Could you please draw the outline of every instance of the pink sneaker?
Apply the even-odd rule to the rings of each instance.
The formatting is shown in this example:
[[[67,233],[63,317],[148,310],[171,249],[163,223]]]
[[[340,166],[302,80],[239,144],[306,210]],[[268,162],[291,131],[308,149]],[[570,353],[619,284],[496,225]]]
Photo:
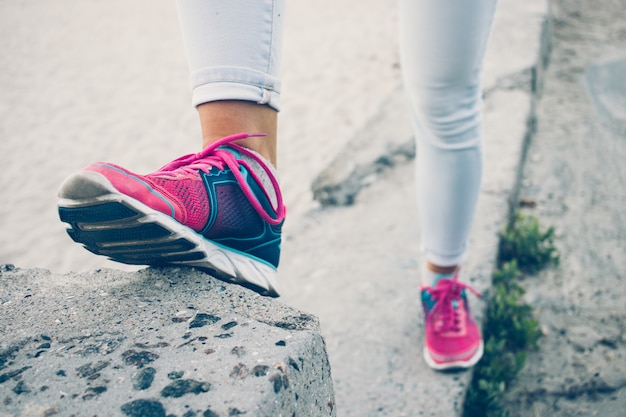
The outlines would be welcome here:
[[[433,369],[440,370],[471,367],[477,363],[483,354],[483,343],[480,330],[471,314],[465,292],[467,288],[479,297],[481,295],[468,285],[458,282],[458,271],[452,279],[440,279],[434,287],[422,287],[422,304],[425,316],[425,336],[424,357],[427,364]]]
[[[136,174],[116,165],[101,162],[90,165],[66,179],[59,192],[59,218],[68,224],[68,233],[73,240],[82,244],[90,251],[122,263],[159,266],[170,265],[187,265],[206,270],[218,278],[248,287],[264,295],[278,296],[275,287],[280,253],[281,229],[285,216],[285,210],[277,181],[267,163],[254,153],[232,142],[251,135],[239,134],[220,139],[197,154],[186,155],[171,162],[155,172],[147,175]]]

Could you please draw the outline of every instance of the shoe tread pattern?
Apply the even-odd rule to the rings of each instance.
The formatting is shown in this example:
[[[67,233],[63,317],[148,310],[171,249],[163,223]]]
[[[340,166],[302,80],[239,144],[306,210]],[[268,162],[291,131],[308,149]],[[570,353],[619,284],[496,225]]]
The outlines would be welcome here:
[[[152,214],[147,214],[121,201],[103,201],[99,200],[89,204],[82,204],[74,206],[60,206],[58,210],[61,221],[69,224],[68,235],[76,242],[81,244],[92,253],[105,256],[115,261],[127,264],[159,266],[176,265],[189,265],[205,271],[223,281],[236,283],[263,295],[275,297],[279,295],[266,278],[254,280],[264,285],[258,285],[243,276],[239,270],[242,265],[235,266],[232,260],[215,249],[213,254],[186,236],[167,227]],[[264,274],[251,259],[245,267],[247,273],[261,278]],[[220,268],[210,261],[212,257],[230,265],[224,265]]]

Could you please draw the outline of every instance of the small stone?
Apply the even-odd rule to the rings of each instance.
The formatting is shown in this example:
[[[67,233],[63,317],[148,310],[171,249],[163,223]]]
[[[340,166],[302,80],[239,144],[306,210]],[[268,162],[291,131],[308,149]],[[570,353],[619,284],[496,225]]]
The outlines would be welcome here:
[[[273,385],[273,389],[275,393],[277,393],[281,390],[283,386],[283,382],[282,377],[280,374],[275,374],[270,377],[270,381]]]
[[[107,361],[100,361],[94,364],[92,363],[88,363],[76,369],[79,376],[83,378],[88,378],[94,375],[98,374],[99,371],[107,367],[111,363]]]
[[[160,392],[163,397],[169,397],[178,398],[183,396],[183,395],[191,393],[196,395],[202,393],[207,392],[211,389],[211,385],[209,383],[196,381],[190,379],[184,380],[180,379],[173,382],[167,386]]]
[[[121,406],[121,411],[126,415],[130,417],[166,417],[165,407],[158,401],[154,400],[150,400],[140,399],[125,404]]]
[[[289,358],[288,362],[291,367],[295,369],[295,370],[299,372],[300,370],[300,368],[298,364],[294,359],[290,358]]]
[[[133,388],[136,390],[144,390],[150,388],[154,380],[156,373],[156,369],[152,367],[148,367],[141,370],[135,377],[133,381]]]
[[[274,368],[277,369],[281,370],[281,372],[285,373],[287,369],[287,367],[283,362],[279,362],[275,364],[274,363]]]
[[[134,350],[128,350],[121,355],[127,365],[132,365],[141,368],[145,365],[154,361],[159,358],[158,354],[148,351],[142,351],[138,352]]]
[[[231,371],[230,373],[230,377],[236,379],[244,379],[249,373],[247,366],[244,364],[240,363],[234,367]]]
[[[18,370],[8,372],[0,375],[0,384],[1,384],[18,375],[31,368],[31,366],[25,366]]]
[[[95,387],[90,387],[86,390],[93,393],[97,395],[101,394],[107,391],[107,387],[105,386],[99,386]]]
[[[268,369],[269,371],[269,366],[263,365],[256,365],[252,370],[252,374],[257,377],[261,377],[267,375]]]
[[[170,320],[175,323],[181,323],[186,322],[192,317],[174,317]]]
[[[212,409],[208,409],[204,411],[203,416],[204,417],[219,417],[219,415],[211,410]]]
[[[237,326],[238,323],[234,321],[232,321],[230,322],[225,324],[220,327],[224,330],[228,330],[236,326]]]
[[[246,353],[246,351],[244,347],[242,346],[235,346],[231,351],[232,354],[237,356],[240,357],[244,356]]]
[[[168,374],[168,378],[171,380],[175,380],[180,379],[183,377],[184,373],[184,371],[173,371],[169,373]]]
[[[189,328],[198,328],[213,324],[222,319],[219,317],[204,313],[197,313],[193,320],[189,324]]]
[[[32,390],[28,387],[24,381],[19,381],[15,387],[12,390],[16,395],[27,394],[31,392]]]
[[[519,206],[525,208],[534,208],[538,205],[537,204],[536,200],[528,198],[523,198],[519,200]]]

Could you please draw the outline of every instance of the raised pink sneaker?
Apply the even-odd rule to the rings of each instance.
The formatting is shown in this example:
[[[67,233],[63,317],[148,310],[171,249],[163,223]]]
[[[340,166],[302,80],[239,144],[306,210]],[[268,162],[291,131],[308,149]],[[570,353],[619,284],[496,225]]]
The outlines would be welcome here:
[[[59,214],[62,221],[68,224],[68,235],[92,252],[122,263],[159,266],[172,265],[186,265],[200,268],[225,281],[234,282],[252,289],[264,295],[277,296],[276,286],[277,270],[280,255],[281,231],[285,216],[285,210],[277,180],[266,162],[255,153],[232,142],[251,135],[239,134],[224,138],[212,144],[199,153],[187,155],[177,159],[151,174],[140,175],[113,164],[101,162],[90,165],[66,179],[59,192]]]
[[[425,319],[425,336],[424,357],[427,364],[433,369],[440,370],[471,367],[477,363],[483,354],[483,342],[480,330],[471,314],[465,292],[467,288],[478,296],[481,295],[471,287],[458,281],[458,271],[453,279],[440,279],[434,287],[423,287],[421,293]]]

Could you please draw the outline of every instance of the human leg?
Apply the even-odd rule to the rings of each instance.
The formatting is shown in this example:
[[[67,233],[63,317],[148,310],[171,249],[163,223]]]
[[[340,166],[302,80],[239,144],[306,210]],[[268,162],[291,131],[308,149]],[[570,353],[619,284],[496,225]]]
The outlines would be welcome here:
[[[277,162],[277,111],[268,106],[246,101],[227,100],[210,102],[201,104],[197,107],[199,115],[203,138],[203,148],[224,137],[240,132],[262,132],[266,135],[262,137],[253,137],[237,141],[237,143],[257,152],[275,166]]]
[[[430,366],[439,369],[460,366],[471,366],[481,357],[482,347],[479,330],[469,313],[465,292],[467,286],[458,282],[458,266],[464,256],[479,194],[482,171],[482,132],[480,80],[484,55],[492,24],[497,0],[477,1],[448,1],[426,0],[422,1],[400,0],[399,16],[401,54],[404,80],[412,112],[417,143],[416,175],[419,218],[427,270],[424,274],[422,299],[427,320],[425,357]],[[460,313],[464,322],[459,324]]]
[[[252,3],[240,0],[227,2],[216,0],[179,0],[177,4],[184,42],[189,64],[192,101],[199,111],[204,147],[223,137],[241,132],[262,132],[267,135],[263,138],[251,138],[237,142],[258,152],[271,162],[276,164],[276,134],[280,95],[280,83],[279,74],[281,58],[285,0],[260,0]]]
[[[279,261],[281,227],[286,214],[275,173],[276,125],[280,86],[278,79],[284,0],[254,1],[180,0],[179,14],[190,65],[193,103],[198,107],[203,136],[203,151],[176,159],[152,174],[140,175],[110,163],[94,163],[66,179],[59,193],[59,212],[62,221],[68,223],[70,236],[93,252],[129,264],[167,265],[172,264],[195,266],[210,271],[219,278],[249,287],[263,294],[275,296],[276,269]]]
[[[481,97],[480,81],[483,58],[492,24],[496,1],[465,2],[457,1],[420,1],[400,0],[400,35],[403,74],[415,124],[417,145],[417,172],[418,208],[427,262],[440,267],[452,267],[459,263],[465,252],[480,186],[482,166],[481,142],[482,138]]]

